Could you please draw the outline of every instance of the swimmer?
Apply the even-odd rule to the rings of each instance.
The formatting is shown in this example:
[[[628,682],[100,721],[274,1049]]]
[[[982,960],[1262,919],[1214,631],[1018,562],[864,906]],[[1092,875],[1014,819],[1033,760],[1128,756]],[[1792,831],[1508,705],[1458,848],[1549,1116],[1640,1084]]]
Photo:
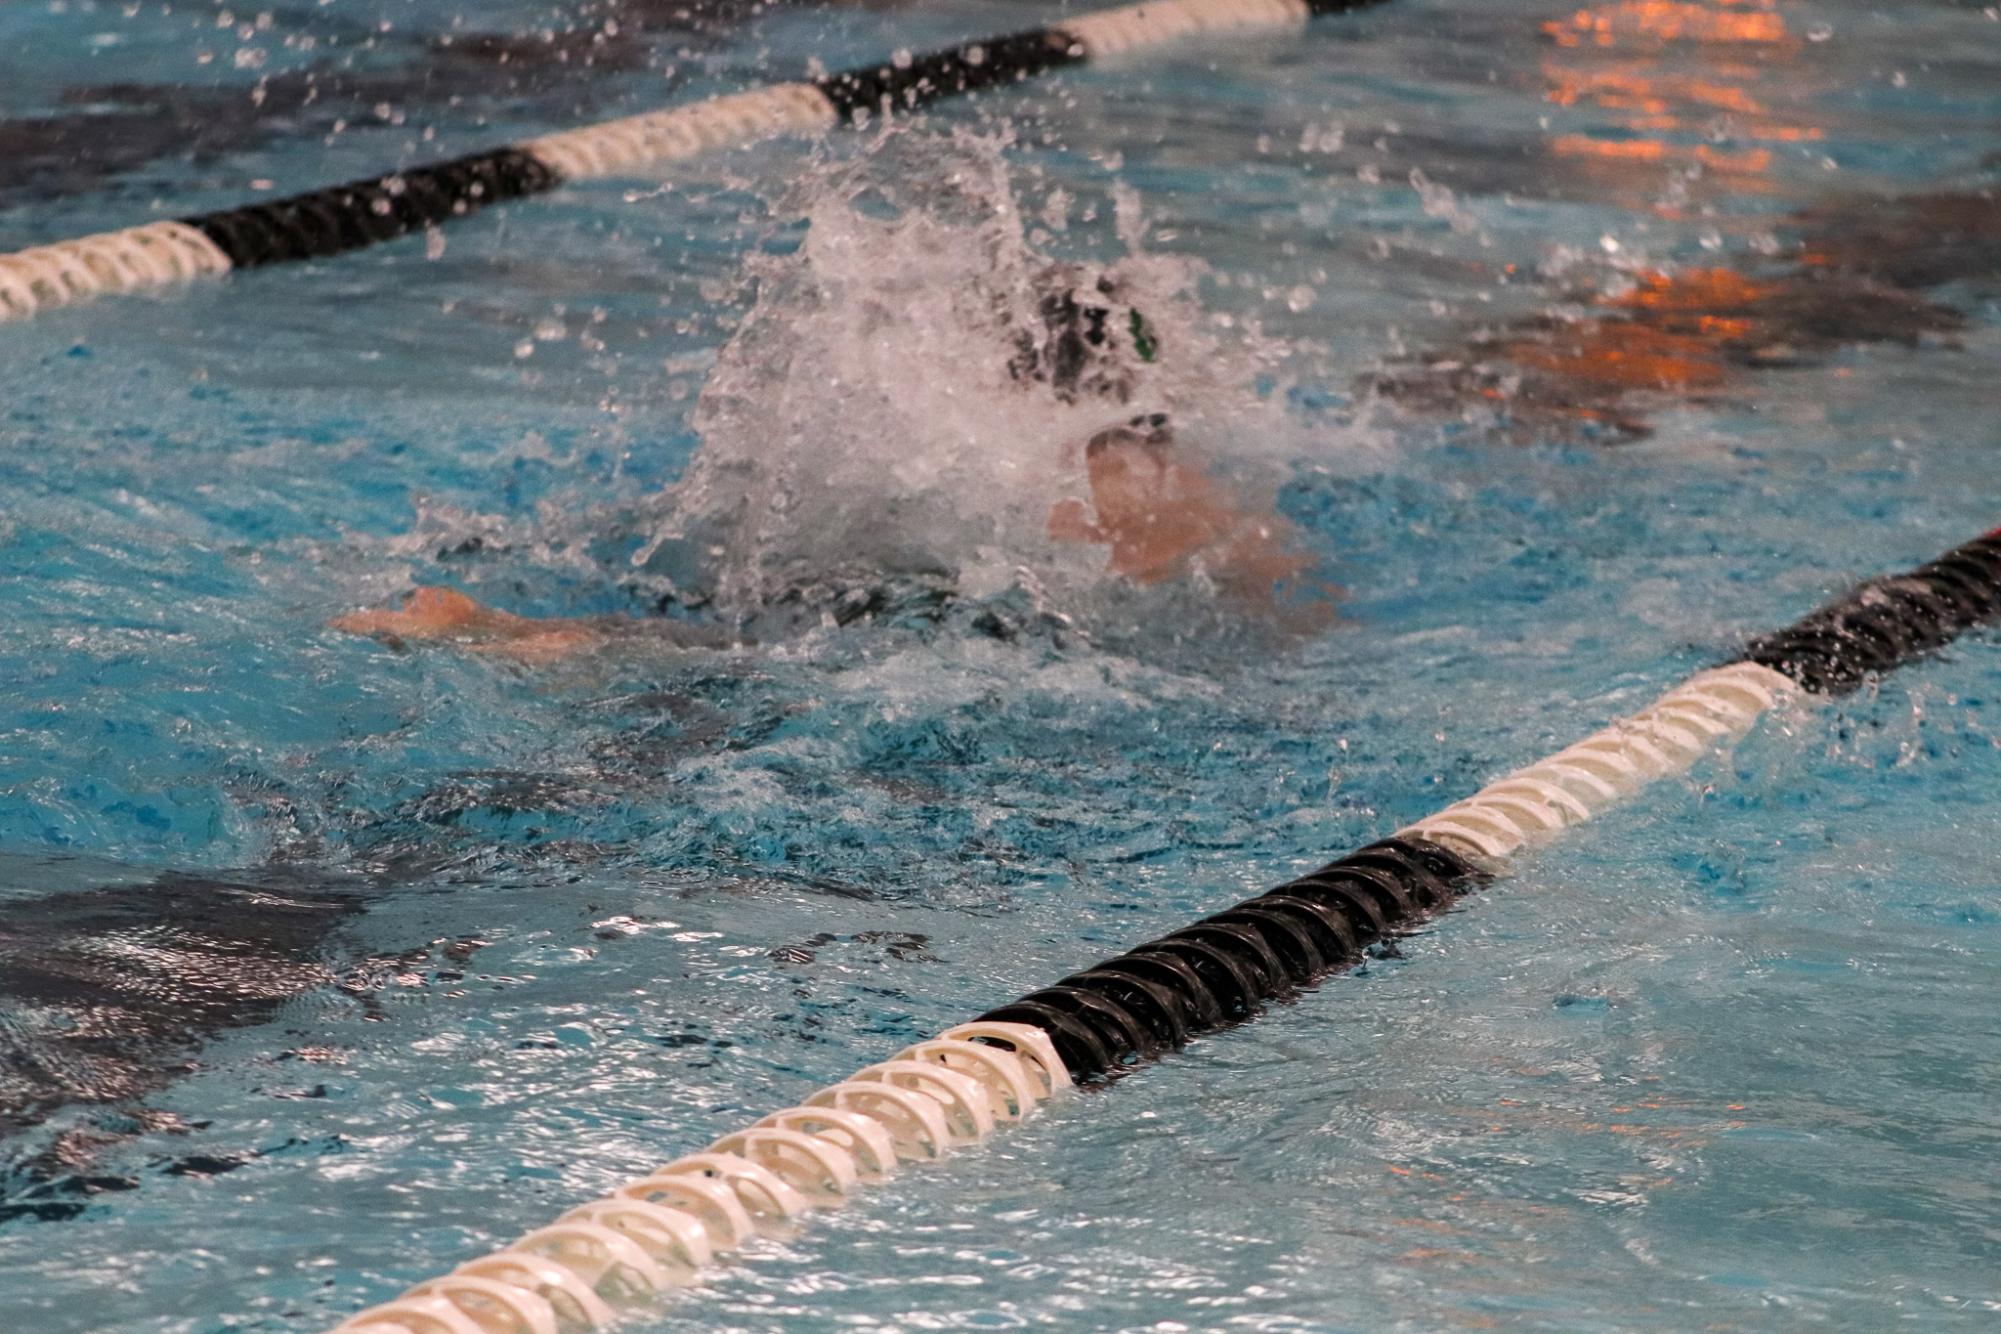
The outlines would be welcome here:
[[[1296,550],[1292,528],[1271,510],[1249,506],[1178,450],[1167,414],[1154,411],[1092,434],[1083,450],[1089,497],[1068,497],[1053,505],[1046,531],[1052,543],[1103,545],[1111,574],[1141,585],[1199,576],[1243,603],[1298,629],[1316,628],[1332,616],[1324,597],[1339,590],[1301,579],[1311,562]],[[1027,392],[1047,392],[1066,405],[1090,401],[1125,407],[1139,394],[1143,369],[1158,356],[1158,336],[1143,314],[1126,302],[1118,280],[1070,265],[1050,265],[1036,276],[1038,328],[1017,332],[1007,372]],[[445,643],[531,665],[546,664],[600,648],[660,623],[621,616],[538,619],[490,608],[457,590],[431,586],[413,590],[400,608],[360,611],[334,618],[330,627],[392,644]],[[1313,606],[1279,610],[1278,593],[1287,584],[1321,595]]]

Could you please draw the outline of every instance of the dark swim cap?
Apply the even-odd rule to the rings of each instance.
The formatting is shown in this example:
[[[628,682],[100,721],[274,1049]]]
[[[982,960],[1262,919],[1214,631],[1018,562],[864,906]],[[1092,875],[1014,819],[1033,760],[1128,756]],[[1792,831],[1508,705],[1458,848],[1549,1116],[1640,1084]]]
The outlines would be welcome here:
[[[1137,365],[1153,362],[1158,353],[1158,339],[1142,312],[1122,300],[1122,284],[1107,274],[1093,277],[1079,265],[1050,265],[1034,277],[1039,328],[1020,333],[1009,369],[1015,379],[1047,383],[1063,403],[1095,398],[1125,403],[1132,397]]]

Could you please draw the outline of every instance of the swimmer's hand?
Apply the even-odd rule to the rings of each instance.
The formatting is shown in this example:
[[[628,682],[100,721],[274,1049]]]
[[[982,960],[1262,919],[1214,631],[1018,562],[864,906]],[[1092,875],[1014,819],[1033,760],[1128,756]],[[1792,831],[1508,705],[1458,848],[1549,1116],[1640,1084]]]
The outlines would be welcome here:
[[[440,587],[419,587],[407,596],[401,609],[364,610],[337,617],[329,622],[331,629],[374,638],[399,649],[411,643],[448,643],[530,664],[548,664],[601,645],[607,637],[604,628],[592,622],[565,619],[545,620],[519,616],[487,607],[457,590]]]

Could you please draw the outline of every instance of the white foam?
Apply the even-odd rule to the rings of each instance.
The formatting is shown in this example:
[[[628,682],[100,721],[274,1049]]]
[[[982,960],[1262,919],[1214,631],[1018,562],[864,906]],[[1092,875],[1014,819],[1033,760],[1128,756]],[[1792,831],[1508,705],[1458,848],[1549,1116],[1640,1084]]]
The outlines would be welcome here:
[[[1170,412],[1181,443],[1204,466],[1228,472],[1239,491],[1271,491],[1296,442],[1269,382],[1287,351],[1243,326],[1220,331],[1195,299],[1199,263],[1144,253],[1137,196],[1120,192],[1121,258],[1078,271],[1113,281],[1117,324],[1127,306],[1142,311],[1159,348],[1150,364],[1127,354],[1131,395],[1063,401],[1044,384],[1023,382],[1009,371],[1023,331],[1041,334],[1036,281],[1056,260],[1029,240],[1042,207],[1025,213],[1006,159],[1007,136],[890,131],[855,159],[819,166],[791,190],[779,212],[805,224],[797,251],[750,260],[754,304],[708,376],[693,418],[702,443],[683,480],[651,510],[655,539],[636,560],[681,582],[697,578],[722,610],[743,618],[812,584],[842,588],[854,578],[922,578],[977,598],[1022,586],[1070,613],[1105,581],[1103,548],[1053,545],[1046,534],[1050,506],[1068,496],[1088,497],[1080,445],[1094,432],[1140,412]]]

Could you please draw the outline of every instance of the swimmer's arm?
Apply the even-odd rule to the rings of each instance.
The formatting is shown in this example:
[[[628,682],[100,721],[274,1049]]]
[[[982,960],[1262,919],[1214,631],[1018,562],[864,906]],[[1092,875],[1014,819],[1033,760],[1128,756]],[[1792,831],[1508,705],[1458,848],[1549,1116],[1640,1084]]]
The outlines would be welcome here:
[[[722,648],[749,642],[741,636],[720,628],[659,619],[642,620],[615,614],[580,617],[542,618],[522,616],[485,606],[455,589],[431,586],[417,588],[405,598],[401,608],[363,610],[334,618],[328,625],[335,630],[376,639],[398,649],[424,643],[444,643],[469,651],[544,666],[616,643],[657,643],[679,648]]]
[[[347,633],[372,637],[398,649],[421,643],[445,643],[470,651],[542,666],[590,651],[633,634],[640,624],[620,615],[567,618],[535,618],[516,615],[480,604],[454,588],[420,587],[407,596],[401,608],[365,610],[334,618],[329,627]]]

